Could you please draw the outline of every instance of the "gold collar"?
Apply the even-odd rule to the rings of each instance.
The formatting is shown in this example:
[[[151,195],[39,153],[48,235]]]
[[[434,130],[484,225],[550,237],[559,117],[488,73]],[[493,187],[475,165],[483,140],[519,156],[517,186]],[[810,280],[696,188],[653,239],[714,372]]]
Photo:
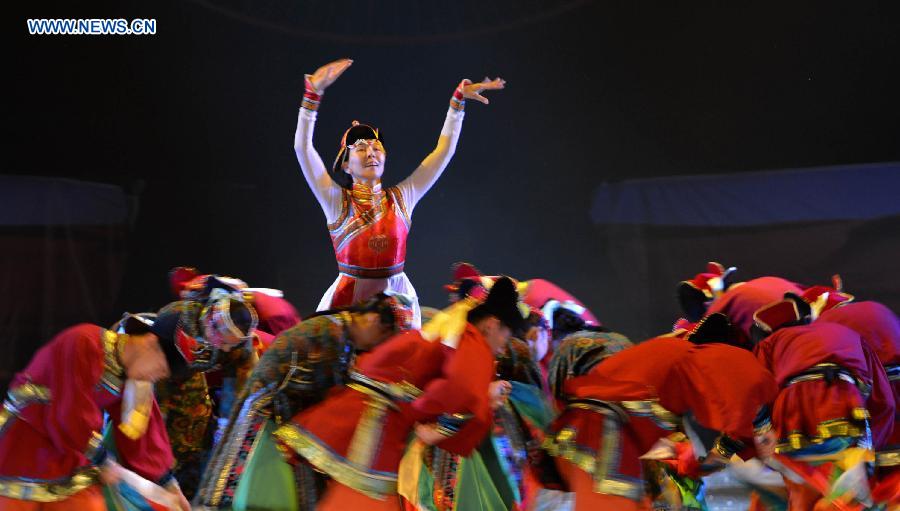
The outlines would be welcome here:
[[[128,334],[118,334],[110,330],[104,330],[102,335],[104,352],[104,370],[99,383],[104,386],[114,394],[120,395],[125,377],[125,368],[121,361],[121,352],[128,338]]]
[[[354,182],[350,191],[350,195],[354,203],[366,209],[368,209],[372,207],[385,197],[380,182],[371,187],[361,183]]]

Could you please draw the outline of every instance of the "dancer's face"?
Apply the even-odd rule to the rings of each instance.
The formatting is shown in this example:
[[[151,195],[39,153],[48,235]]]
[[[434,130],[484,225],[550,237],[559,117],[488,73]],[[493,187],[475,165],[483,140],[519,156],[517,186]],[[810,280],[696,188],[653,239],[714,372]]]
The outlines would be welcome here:
[[[509,327],[504,324],[497,318],[493,316],[488,316],[477,324],[476,328],[481,332],[493,353],[496,355],[502,354],[511,335],[511,331]]]
[[[353,177],[355,182],[372,183],[381,179],[384,169],[386,157],[386,153],[383,145],[380,141],[374,140],[360,140],[351,146],[348,146],[348,159],[344,166],[344,170]]]

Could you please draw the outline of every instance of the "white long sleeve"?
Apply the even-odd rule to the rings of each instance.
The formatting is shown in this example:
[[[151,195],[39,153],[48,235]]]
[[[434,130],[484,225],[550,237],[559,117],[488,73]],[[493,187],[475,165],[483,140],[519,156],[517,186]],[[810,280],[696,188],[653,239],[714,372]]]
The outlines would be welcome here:
[[[332,180],[323,161],[313,146],[312,140],[317,112],[304,108],[300,108],[294,142],[295,151],[302,173],[314,195],[320,204],[325,215],[327,223],[332,223],[340,216],[342,201],[342,188]]]
[[[416,204],[429,190],[438,179],[454,155],[461,131],[465,112],[449,108],[436,148],[421,162],[414,172],[397,186],[411,215]]]

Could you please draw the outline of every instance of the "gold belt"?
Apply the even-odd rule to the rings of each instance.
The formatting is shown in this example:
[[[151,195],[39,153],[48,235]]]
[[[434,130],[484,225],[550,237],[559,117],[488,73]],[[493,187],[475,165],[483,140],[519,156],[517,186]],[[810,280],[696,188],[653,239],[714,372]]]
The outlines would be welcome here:
[[[818,444],[833,437],[841,437],[860,438],[867,435],[867,427],[864,421],[867,417],[868,413],[864,408],[857,408],[852,411],[854,421],[860,421],[864,423],[858,424],[842,419],[830,420],[817,425],[816,437],[810,438],[801,433],[790,433],[787,438],[786,441],[776,446],[776,452],[781,453],[789,452],[805,448],[813,444]]]
[[[833,363],[822,363],[816,365],[811,368],[789,378],[783,387],[787,387],[801,382],[822,380],[826,378],[827,373],[833,373],[834,377],[841,380],[852,384],[856,386],[857,382],[850,372]]]
[[[881,467],[895,467],[900,466],[900,449],[893,449],[895,450],[876,452],[876,466]]]
[[[812,373],[795,377],[789,380],[784,386],[787,387],[801,382],[821,380],[825,379],[825,375],[821,373]],[[850,374],[842,372],[837,373],[837,378],[843,381],[856,385],[856,381]]]
[[[582,409],[602,413],[608,413],[612,410],[622,423],[628,422],[629,415],[649,419],[662,429],[675,430],[679,424],[678,416],[663,407],[654,399],[649,400],[619,401],[614,402],[586,398],[570,399],[566,408]]]
[[[833,381],[840,380],[854,385],[866,400],[871,395],[872,386],[854,377],[849,371],[834,363],[820,363],[807,370],[790,377],[787,380],[783,385],[783,388],[802,382],[827,380],[829,384]]]
[[[65,500],[98,482],[100,470],[95,467],[81,469],[70,478],[50,481],[38,481],[14,478],[0,478],[0,496],[14,499],[38,502],[55,502]]]
[[[368,394],[376,392],[393,401],[404,402],[412,401],[422,394],[423,391],[410,383],[405,381],[387,383],[376,380],[356,371],[351,371],[349,377],[351,381],[348,386],[358,391]]]
[[[569,400],[565,407],[569,409],[576,409],[585,410],[605,415],[613,414],[622,423],[628,423],[628,416],[625,410],[619,404],[601,400],[586,398],[575,398]]]

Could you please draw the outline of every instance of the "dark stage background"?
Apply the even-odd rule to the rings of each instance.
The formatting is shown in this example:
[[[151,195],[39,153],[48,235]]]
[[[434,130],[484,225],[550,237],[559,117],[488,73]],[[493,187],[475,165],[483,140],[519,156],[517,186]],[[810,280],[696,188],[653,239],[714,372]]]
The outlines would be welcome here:
[[[441,306],[451,263],[469,260],[488,272],[551,279],[586,302],[603,321],[638,340],[667,328],[676,315],[674,282],[694,275],[710,258],[741,266],[745,278],[773,271],[806,282],[824,282],[835,272],[861,276],[846,283],[898,308],[897,218],[775,223],[767,227],[638,227],[592,223],[590,213],[595,191],[604,184],[662,176],[713,174],[900,160],[900,30],[896,7],[887,3],[754,3],[742,7],[706,2],[487,2],[361,1],[227,2],[198,0],[51,5],[41,2],[7,7],[3,23],[8,38],[3,108],[3,171],[7,174],[73,179],[121,187],[125,211],[104,226],[66,221],[18,223],[16,201],[3,200],[0,337],[4,383],[52,333],[76,321],[110,324],[123,311],[154,309],[169,300],[165,271],[178,264],[238,276],[252,285],[281,288],[303,314],[312,310],[337,273],[322,214],[300,173],[291,147],[304,74],[335,58],[352,57],[356,62],[324,97],[314,142],[327,163],[333,158],[340,135],[354,118],[382,127],[388,142],[387,185],[403,179],[435,145],[453,87],[462,79],[501,75],[509,88],[490,95],[491,105],[470,104],[456,157],[415,213],[406,269],[424,304]],[[28,36],[25,19],[36,18],[156,18],[159,32],[153,36]],[[849,248],[863,236],[866,256],[808,260],[823,249],[815,242],[840,238]],[[685,203],[704,199],[686,192]],[[630,278],[643,256],[639,277]]]

